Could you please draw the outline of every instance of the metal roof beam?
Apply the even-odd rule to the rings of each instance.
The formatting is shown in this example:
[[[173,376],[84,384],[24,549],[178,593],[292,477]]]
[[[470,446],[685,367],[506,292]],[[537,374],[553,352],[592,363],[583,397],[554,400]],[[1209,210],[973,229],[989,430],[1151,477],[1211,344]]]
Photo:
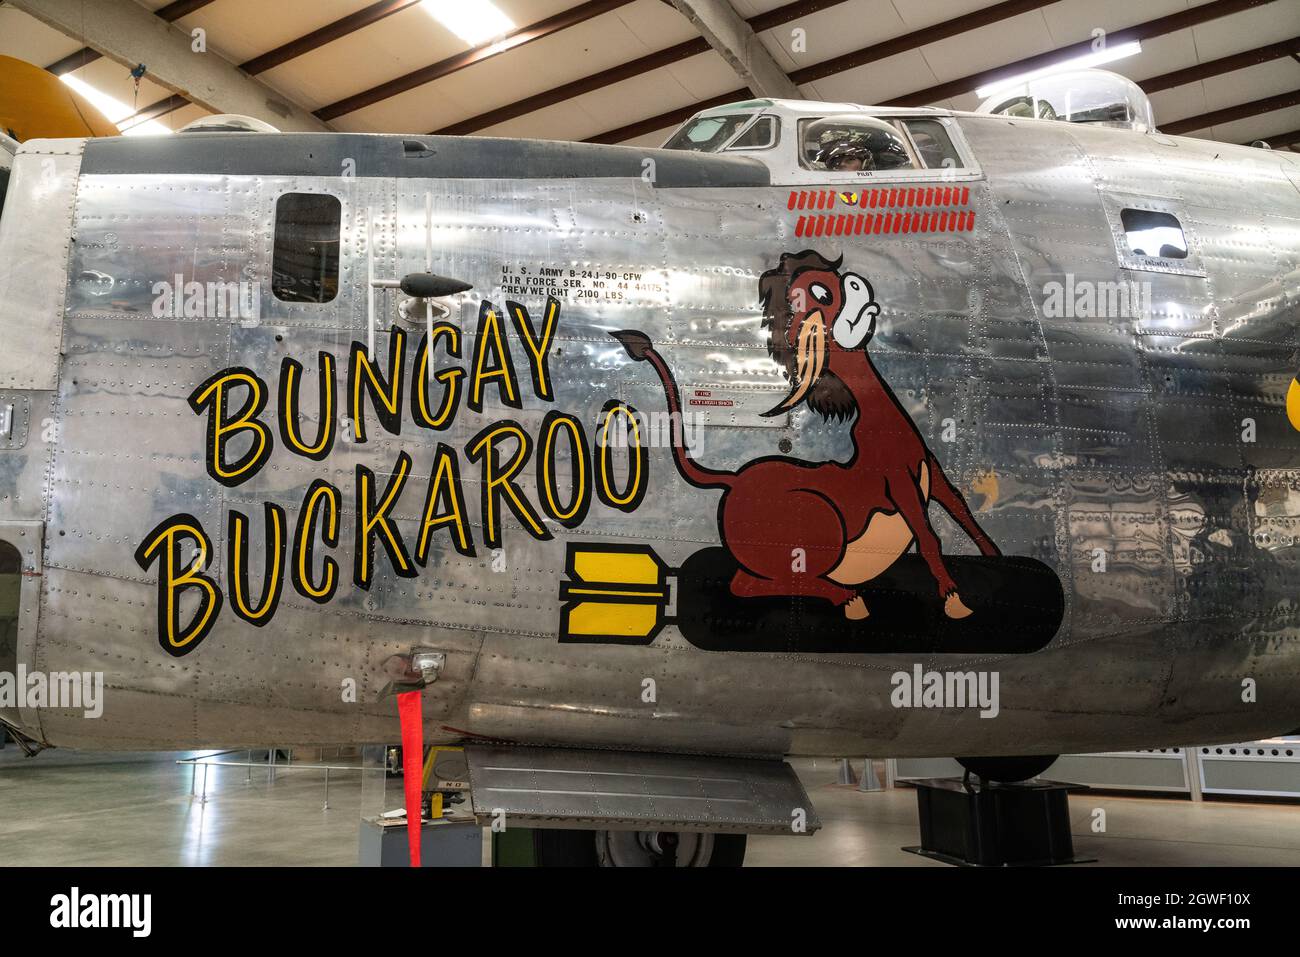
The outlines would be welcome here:
[[[1250,50],[1204,62],[1191,67],[1166,73],[1138,82],[1143,91],[1149,94],[1246,68],[1276,59],[1291,56],[1300,51],[1300,36]]]
[[[47,71],[59,76],[72,72],[101,58],[100,53],[88,47],[83,48],[46,66]]]
[[[982,26],[1024,10],[1006,12],[999,16],[992,16],[1000,9],[1018,5],[1003,3],[872,46],[822,64],[816,64],[795,72],[791,77],[798,84],[810,82],[949,36]],[[1052,64],[1062,59],[1091,52],[1092,38],[1020,60],[1013,64],[985,71],[899,97],[877,105],[896,106],[924,105],[968,92],[980,86]],[[1107,42],[1112,44],[1155,37],[1270,3],[1275,0],[1212,0],[1178,13],[1108,33]],[[664,113],[590,138],[590,142],[615,143],[681,123],[696,112],[743,97],[745,90],[727,93],[693,105]],[[912,41],[914,46],[897,48],[904,41]],[[1032,6],[1044,6],[1048,3],[1037,3]]]
[[[862,48],[834,59],[833,65],[818,64],[795,71],[790,78],[796,84],[811,82],[829,75],[879,61],[923,46],[1050,5],[1058,0],[1005,0],[990,6]],[[698,111],[745,98],[748,91],[741,89],[716,96],[704,101],[664,113],[593,137],[590,142],[615,143],[670,126],[676,126]],[[755,29],[766,29],[771,27],[759,27],[750,20]]]
[[[983,71],[899,97],[879,105],[900,106],[915,106],[928,105],[1035,70],[1050,66],[1063,60],[1093,52],[1093,38],[1085,40],[1026,58],[998,68]],[[1154,38],[1252,8],[1274,2],[1274,0],[1212,0],[1180,12],[1122,29],[1106,32],[1105,39],[1108,46]]]
[[[754,95],[790,99],[802,98],[799,90],[763,45],[753,30],[740,16],[727,0],[672,0],[673,5],[684,15],[726,62]]]
[[[642,74],[707,52],[711,49],[707,40],[697,37],[594,74],[465,119],[432,132],[443,135],[459,135],[471,133]],[[761,32],[840,4],[846,0],[794,0],[786,5],[748,19],[747,24],[754,32]],[[1042,5],[1056,0],[1013,0],[1019,4],[1032,2]],[[740,99],[748,94],[742,89]],[[671,6],[671,0],[662,1]]]
[[[130,0],[99,0],[89,4],[74,0],[9,0],[10,4],[70,37],[89,38],[95,50],[129,67],[142,63],[148,65],[148,78],[217,113],[237,113],[256,117],[286,131],[327,131],[329,126],[212,52],[197,54],[192,51],[190,37]]]
[[[45,67],[48,71],[60,76],[66,73],[74,71],[100,58],[101,54],[89,47],[83,48]],[[167,22],[173,22],[213,2],[213,0],[175,0],[153,12],[156,16]]]
[[[1292,107],[1300,104],[1300,90],[1294,90],[1289,92],[1256,100],[1182,119],[1160,126],[1160,131],[1172,135],[1180,135],[1262,114]]]
[[[120,130],[124,131],[132,127],[168,114],[190,104],[191,100],[179,94],[173,94],[167,97],[141,109],[129,116],[122,119],[116,124]]]
[[[488,42],[320,108],[314,114],[322,120],[328,120],[360,110],[379,102],[446,76],[530,42],[543,38],[625,5],[633,0],[588,0],[580,5],[516,30],[496,40]]]
[[[424,0],[382,0],[332,22],[310,33],[296,38],[240,64],[238,68],[251,75],[256,75],[297,58],[399,12],[420,4]],[[149,105],[121,122],[128,125],[158,117],[187,104],[188,100],[178,94]]]
[[[381,0],[368,6],[240,64],[240,68],[252,76],[282,64],[411,7],[419,5],[424,0]]]

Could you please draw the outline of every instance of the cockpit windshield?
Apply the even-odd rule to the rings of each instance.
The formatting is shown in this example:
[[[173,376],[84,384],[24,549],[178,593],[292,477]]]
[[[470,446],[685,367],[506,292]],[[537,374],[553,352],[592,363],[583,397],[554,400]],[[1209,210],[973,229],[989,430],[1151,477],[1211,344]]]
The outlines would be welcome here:
[[[720,115],[698,117],[679,129],[664,145],[665,149],[688,150],[702,152],[716,152],[722,149],[751,118],[754,114],[750,111]]]

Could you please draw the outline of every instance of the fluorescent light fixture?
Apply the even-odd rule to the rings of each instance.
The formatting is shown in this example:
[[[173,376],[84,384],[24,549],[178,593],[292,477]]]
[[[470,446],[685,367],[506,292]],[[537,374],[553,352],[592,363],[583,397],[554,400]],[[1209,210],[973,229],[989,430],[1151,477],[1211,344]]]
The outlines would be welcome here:
[[[440,23],[472,47],[505,34],[515,28],[513,21],[489,0],[424,0],[422,6]]]
[[[1135,40],[1091,52],[1080,56],[1067,59],[1051,65],[978,88],[975,92],[980,99],[984,99],[1001,90],[1020,85],[1039,78],[1073,69],[1083,69],[1097,66],[1134,55],[1141,52],[1140,42]]]
[[[76,93],[85,99],[110,121],[116,125],[134,114],[135,110],[118,100],[102,92],[69,73],[64,73],[60,79]],[[171,132],[169,128],[156,120],[147,120],[119,130],[126,136],[167,134]]]

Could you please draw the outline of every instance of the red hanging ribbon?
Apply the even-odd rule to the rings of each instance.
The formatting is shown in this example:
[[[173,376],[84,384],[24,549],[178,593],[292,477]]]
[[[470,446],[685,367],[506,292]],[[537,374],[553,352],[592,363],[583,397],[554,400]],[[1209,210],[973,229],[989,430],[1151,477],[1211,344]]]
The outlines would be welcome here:
[[[422,692],[418,690],[397,694],[403,749],[403,773],[409,849],[411,867],[421,867],[421,806],[423,765]]]

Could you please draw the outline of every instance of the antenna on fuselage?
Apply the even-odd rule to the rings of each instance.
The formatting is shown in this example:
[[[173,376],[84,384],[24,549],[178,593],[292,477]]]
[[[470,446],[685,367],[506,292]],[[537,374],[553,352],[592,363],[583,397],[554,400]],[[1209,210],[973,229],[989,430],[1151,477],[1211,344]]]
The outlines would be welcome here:
[[[433,273],[433,195],[430,191],[425,193],[425,271],[421,273],[410,273],[400,279],[380,279],[374,274],[373,207],[366,207],[367,244],[367,344],[369,355],[374,353],[375,324],[374,291],[378,288],[398,288],[413,300],[423,299],[425,304],[426,342],[431,351],[433,344],[433,322],[435,309],[439,310],[441,320],[451,316],[451,309],[434,299],[468,291],[473,288],[472,284]],[[431,385],[433,380],[433,364],[431,360],[426,363],[426,375]],[[409,319],[408,313],[403,309],[400,315]]]

